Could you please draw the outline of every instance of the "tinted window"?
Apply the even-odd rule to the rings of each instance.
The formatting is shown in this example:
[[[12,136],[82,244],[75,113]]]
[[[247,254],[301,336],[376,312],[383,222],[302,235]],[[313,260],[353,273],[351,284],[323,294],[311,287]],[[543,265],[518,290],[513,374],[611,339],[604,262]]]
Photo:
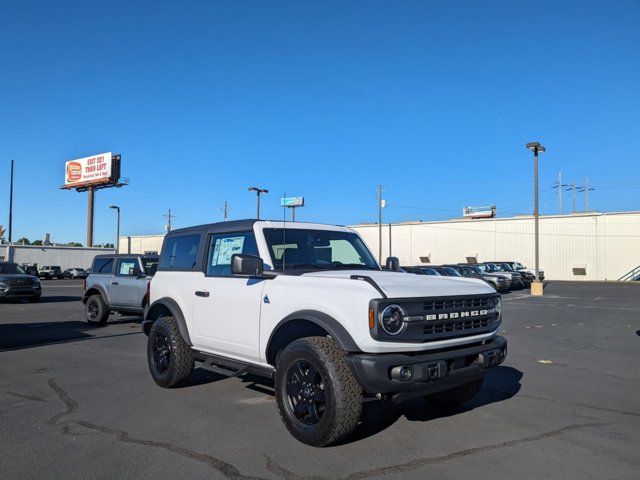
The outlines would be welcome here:
[[[161,269],[192,269],[196,267],[197,263],[198,248],[201,238],[200,234],[176,236],[166,239],[163,249],[160,264]]]
[[[92,273],[97,274],[108,274],[112,273],[113,265],[113,258],[96,258],[92,269]]]
[[[25,273],[24,269],[20,266],[14,263],[0,263],[0,274],[25,274]]]
[[[253,232],[236,233],[212,235],[209,246],[207,266],[207,275],[220,276],[224,276],[231,275],[231,257],[235,254],[249,254],[258,256],[257,246]]]
[[[154,265],[157,269],[157,265],[159,261],[159,257],[144,257],[142,260],[146,275],[151,275],[154,269],[153,270]]]
[[[136,258],[121,258],[118,261],[117,275],[126,276],[132,275],[131,270],[139,266]]]

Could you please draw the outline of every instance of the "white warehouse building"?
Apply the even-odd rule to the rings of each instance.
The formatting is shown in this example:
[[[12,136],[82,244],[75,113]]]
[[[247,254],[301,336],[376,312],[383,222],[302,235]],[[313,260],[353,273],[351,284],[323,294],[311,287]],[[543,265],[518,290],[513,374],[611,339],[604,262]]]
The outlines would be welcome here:
[[[546,215],[540,217],[540,267],[545,273],[545,278],[551,280],[617,280],[640,265],[640,212],[624,212],[608,213],[589,212],[569,215]],[[480,219],[457,219],[445,221],[417,222],[407,222],[382,226],[382,257],[397,256],[402,266],[465,262],[470,261],[518,261],[532,268],[534,264],[534,221],[532,215],[515,217]],[[120,251],[133,253],[160,252],[164,235],[120,237]],[[377,223],[352,226],[363,238],[377,257],[379,232]]]

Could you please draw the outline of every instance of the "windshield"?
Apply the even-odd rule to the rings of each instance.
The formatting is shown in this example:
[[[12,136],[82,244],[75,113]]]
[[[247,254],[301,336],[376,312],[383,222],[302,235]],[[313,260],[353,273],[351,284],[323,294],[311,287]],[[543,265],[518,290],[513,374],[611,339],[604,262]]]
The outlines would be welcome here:
[[[24,269],[20,266],[14,263],[0,263],[0,274],[24,274],[26,273]]]
[[[320,269],[324,270],[345,269],[369,269],[378,270],[379,268],[374,258],[358,235],[350,232],[322,230],[298,229],[290,229],[286,230],[269,228],[263,230],[275,270],[304,269]]]
[[[485,272],[496,272],[497,270],[495,266],[491,264],[487,264],[483,265],[478,265],[479,268]]]
[[[502,271],[507,271],[512,272],[514,271],[512,267],[509,264],[505,263],[500,265],[505,269]]]
[[[471,266],[468,268],[470,268],[477,274],[481,276],[483,275],[483,270],[476,266]]]
[[[514,262],[514,265],[516,269],[525,269],[526,267],[522,264],[518,262]]]
[[[450,267],[443,267],[441,268],[447,272],[449,276],[461,276],[461,274],[456,270]]]

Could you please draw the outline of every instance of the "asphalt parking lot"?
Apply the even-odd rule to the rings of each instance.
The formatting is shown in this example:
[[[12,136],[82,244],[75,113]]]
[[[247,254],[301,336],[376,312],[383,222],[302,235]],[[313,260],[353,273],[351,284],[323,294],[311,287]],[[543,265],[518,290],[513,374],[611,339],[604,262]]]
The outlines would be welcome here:
[[[428,478],[447,479],[491,478],[638,479],[640,462],[640,285],[549,283],[543,298],[515,292],[504,296],[504,334],[510,342],[507,362],[489,372],[480,395],[462,410],[446,411],[420,399],[393,406],[373,402],[366,404],[362,424],[349,443],[322,449],[306,446],[291,438],[278,417],[270,384],[256,383],[257,378],[224,378],[197,368],[190,386],[169,391],[156,386],[148,373],[145,353],[146,337],[141,332],[138,318],[112,317],[107,327],[94,327],[84,322],[80,300],[81,281],[47,281],[41,303],[0,304],[0,458],[2,478],[128,479],[161,478],[370,479]]]

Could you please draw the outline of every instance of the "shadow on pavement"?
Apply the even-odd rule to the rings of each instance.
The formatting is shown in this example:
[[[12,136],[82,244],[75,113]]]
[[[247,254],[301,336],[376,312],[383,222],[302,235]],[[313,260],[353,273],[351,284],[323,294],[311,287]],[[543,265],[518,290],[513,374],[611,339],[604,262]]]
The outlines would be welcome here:
[[[58,321],[54,322],[22,323],[0,324],[0,351],[16,350],[52,344],[72,342],[97,338],[107,338],[115,336],[130,335],[142,333],[141,330],[130,333],[111,335],[102,335],[98,337],[90,332],[97,330],[104,330],[105,326],[95,326],[83,321]],[[107,322],[106,326],[116,324],[139,323],[140,319],[135,317],[124,320],[120,319]]]
[[[361,423],[353,434],[346,442],[350,443],[372,436],[386,429],[395,423],[403,415],[407,420],[423,422],[451,416],[493,403],[502,401],[511,398],[520,390],[523,373],[515,368],[504,366],[499,366],[494,368],[487,370],[482,388],[475,398],[463,406],[454,408],[439,406],[424,399],[420,398],[410,400],[394,405],[377,401],[364,403]]]

